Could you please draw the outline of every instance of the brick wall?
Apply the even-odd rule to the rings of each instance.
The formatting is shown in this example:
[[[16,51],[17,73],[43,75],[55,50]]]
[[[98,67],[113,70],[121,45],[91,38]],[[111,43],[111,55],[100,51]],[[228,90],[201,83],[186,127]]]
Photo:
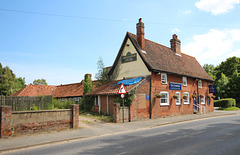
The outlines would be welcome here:
[[[42,131],[56,130],[60,130],[68,128],[78,128],[79,118],[79,106],[77,105],[71,105],[71,109],[52,110],[32,111],[27,111],[11,112],[11,107],[9,106],[0,107],[1,109],[1,117],[4,117],[1,121],[1,127],[4,130],[1,130],[1,139],[3,136],[3,138],[11,135],[12,133],[17,134],[23,134],[34,133]]]
[[[129,122],[129,108],[127,107],[120,107],[120,104],[114,104],[113,107],[114,107],[113,116],[113,120],[116,124],[117,123]]]
[[[161,75],[157,75],[156,73],[152,73],[151,79],[152,85],[151,89],[152,89],[151,99],[152,101],[152,118],[157,118],[166,116],[177,115],[189,114],[193,114],[193,100],[192,95],[195,91],[195,93],[200,92],[197,94],[204,94],[206,98],[206,104],[202,106],[206,106],[206,112],[214,111],[213,110],[213,99],[209,99],[211,100],[211,104],[207,106],[207,95],[213,95],[208,93],[208,85],[210,85],[210,82],[204,81],[202,81],[202,88],[197,89],[197,81],[195,81],[195,79],[187,77],[187,86],[182,86],[182,90],[178,91],[179,90],[170,90],[169,87],[169,82],[180,83],[182,83],[182,76],[178,76],[169,74],[167,76],[168,83],[167,85],[161,84]],[[167,106],[161,106],[160,103],[160,98],[156,98],[156,94],[158,94],[162,91],[165,91],[169,93],[169,105]],[[181,105],[176,105],[176,101],[173,97],[173,96],[176,92],[180,92],[181,100]],[[188,92],[189,94],[189,100],[190,104],[184,104],[183,101],[183,97],[182,97],[184,92]]]

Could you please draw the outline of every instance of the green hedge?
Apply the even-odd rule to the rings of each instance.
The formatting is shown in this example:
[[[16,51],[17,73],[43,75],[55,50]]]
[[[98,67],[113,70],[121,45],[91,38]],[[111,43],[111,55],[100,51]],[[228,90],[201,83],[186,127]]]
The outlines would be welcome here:
[[[236,100],[232,98],[225,98],[227,99],[215,100],[214,101],[214,107],[223,107],[221,108],[235,107],[236,105]]]

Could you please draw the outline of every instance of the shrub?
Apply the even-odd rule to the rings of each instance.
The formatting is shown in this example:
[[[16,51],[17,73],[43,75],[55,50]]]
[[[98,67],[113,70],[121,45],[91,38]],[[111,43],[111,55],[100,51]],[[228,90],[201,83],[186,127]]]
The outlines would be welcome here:
[[[227,99],[215,100],[214,101],[214,107],[223,107],[221,108],[235,107],[236,105],[236,100],[232,98],[225,98]]]

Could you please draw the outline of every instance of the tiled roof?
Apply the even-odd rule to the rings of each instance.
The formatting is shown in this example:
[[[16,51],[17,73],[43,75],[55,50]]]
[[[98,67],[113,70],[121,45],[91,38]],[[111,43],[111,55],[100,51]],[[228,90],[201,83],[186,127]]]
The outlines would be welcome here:
[[[112,81],[106,84],[101,86],[102,87],[97,88],[93,91],[85,95],[102,95],[106,94],[110,95],[117,94],[118,91],[120,87],[120,84],[116,84],[120,81],[122,80],[117,80],[119,81]],[[148,78],[146,77],[142,79],[139,83],[131,85],[124,86],[127,92],[131,91],[133,88],[141,84],[147,80]]]
[[[70,97],[79,96],[83,96],[83,86],[84,86],[82,82],[81,83],[77,83],[64,85],[57,86],[57,87],[53,95],[54,98],[59,97]]]
[[[34,85],[30,84],[28,85],[11,96],[38,96],[45,95],[43,96],[53,95],[54,92],[56,88],[56,86],[44,85]]]
[[[138,43],[137,42],[137,36],[131,33],[127,32],[125,39],[130,38],[131,41],[146,65],[150,71],[157,72],[165,72],[180,75],[180,76],[184,75],[190,77],[202,79],[212,81],[214,81],[205,71],[195,58],[186,54],[182,53],[181,56],[176,55],[174,51],[170,48],[157,43],[151,41],[147,39],[145,39],[145,50],[143,53]],[[116,63],[120,57],[120,53],[119,53],[117,58],[115,61],[110,73],[111,74],[115,67]],[[121,53],[121,48],[120,51]]]

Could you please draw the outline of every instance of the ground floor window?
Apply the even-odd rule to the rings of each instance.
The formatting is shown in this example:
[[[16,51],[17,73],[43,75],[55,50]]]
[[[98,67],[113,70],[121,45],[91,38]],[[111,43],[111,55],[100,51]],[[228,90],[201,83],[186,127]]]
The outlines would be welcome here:
[[[184,92],[183,94],[183,98],[184,104],[190,104],[189,99],[189,93],[188,92]]]
[[[200,97],[201,104],[205,104],[205,96],[203,95],[201,96]]]
[[[167,92],[160,92],[161,97],[160,100],[160,105],[164,106],[165,105],[169,105],[169,93]]]
[[[181,105],[180,92],[176,92],[175,95],[177,96],[176,101],[176,105]]]
[[[210,97],[208,97],[207,100],[208,105],[210,105]]]

